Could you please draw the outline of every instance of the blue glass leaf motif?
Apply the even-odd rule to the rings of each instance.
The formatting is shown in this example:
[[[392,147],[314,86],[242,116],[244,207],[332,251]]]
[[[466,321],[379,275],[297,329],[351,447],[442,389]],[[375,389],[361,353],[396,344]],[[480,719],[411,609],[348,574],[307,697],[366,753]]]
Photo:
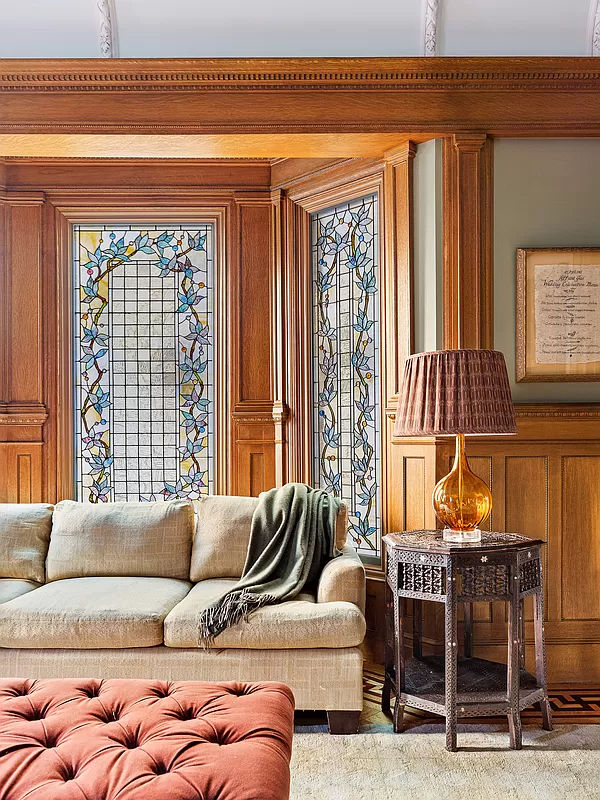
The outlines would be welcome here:
[[[357,269],[362,267],[366,264],[371,260],[368,256],[366,252],[361,252],[357,250],[353,255],[349,257],[346,263],[349,269]]]
[[[201,251],[205,250],[206,235],[199,232],[194,236],[188,233],[188,246],[194,250]]]
[[[353,325],[354,330],[358,332],[364,332],[369,331],[374,324],[374,320],[370,319],[364,311],[360,309],[357,314]]]
[[[325,386],[318,396],[319,400],[319,405],[324,406],[329,405],[336,395],[335,387],[333,383],[329,381]]]
[[[182,338],[193,341],[199,344],[207,346],[210,344],[209,337],[209,327],[199,321],[195,321],[192,317],[188,317],[188,321],[190,325],[190,332]]]
[[[377,283],[375,274],[373,269],[369,273],[364,273],[362,277],[358,283],[365,293],[375,293],[377,290]]]
[[[336,231],[335,231],[332,238],[334,240],[328,239],[324,249],[326,254],[338,254],[344,250],[348,245],[350,238],[350,232],[347,232],[343,235]]]
[[[330,469],[329,471],[324,473],[323,476],[325,483],[325,487],[328,491],[337,496],[339,494],[341,487],[341,479],[342,477],[340,473],[335,473]]]
[[[340,443],[340,433],[336,433],[334,427],[328,427],[323,430],[322,434],[325,444],[329,447],[335,448],[339,447]]]
[[[337,370],[337,354],[332,354],[331,356],[327,355],[323,355],[323,359],[320,365],[320,369],[323,374],[328,377],[335,377]]]
[[[321,322],[320,331],[320,335],[329,340],[334,341],[337,337],[337,332],[332,325],[330,321],[327,319]]]
[[[377,491],[377,483],[373,483],[369,486],[363,485],[360,492],[357,493],[357,495],[361,500],[360,505],[368,505],[369,501],[376,497]]]
[[[177,309],[177,313],[181,313],[189,310],[198,300],[197,292],[195,288],[190,288],[187,292],[183,293],[179,291],[177,295],[180,305]]]
[[[359,370],[361,369],[365,369],[369,367],[369,359],[364,353],[360,352],[354,352],[351,358],[351,362],[354,367]]]

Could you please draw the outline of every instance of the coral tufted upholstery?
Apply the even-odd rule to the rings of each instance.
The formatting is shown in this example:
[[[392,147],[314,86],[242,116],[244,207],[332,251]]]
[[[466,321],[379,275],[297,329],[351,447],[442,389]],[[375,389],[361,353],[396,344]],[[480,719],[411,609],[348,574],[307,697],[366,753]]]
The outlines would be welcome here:
[[[282,800],[289,797],[289,768],[293,729],[293,697],[286,685],[275,683],[219,683],[124,680],[39,680],[1,679],[0,684],[0,800],[140,800]]]

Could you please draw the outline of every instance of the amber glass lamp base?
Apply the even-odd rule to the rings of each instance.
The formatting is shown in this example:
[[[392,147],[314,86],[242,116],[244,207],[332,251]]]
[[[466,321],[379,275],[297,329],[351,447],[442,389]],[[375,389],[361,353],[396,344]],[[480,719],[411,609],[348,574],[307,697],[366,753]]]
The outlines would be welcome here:
[[[450,473],[437,483],[433,495],[433,505],[437,517],[444,526],[443,537],[446,541],[464,542],[477,541],[481,539],[481,531],[479,527],[488,517],[492,508],[492,499],[490,490],[486,484],[470,470],[465,453],[464,434],[456,434],[456,452],[454,464]]]

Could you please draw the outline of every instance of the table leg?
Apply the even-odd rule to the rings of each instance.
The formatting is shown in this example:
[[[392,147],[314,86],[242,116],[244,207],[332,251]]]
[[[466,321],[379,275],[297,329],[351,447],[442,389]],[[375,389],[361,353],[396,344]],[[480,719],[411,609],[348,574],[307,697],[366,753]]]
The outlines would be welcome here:
[[[521,599],[520,604],[519,610],[520,620],[520,662],[521,668],[525,669],[525,641],[526,637],[525,616],[524,599]]]
[[[394,611],[394,602],[392,589],[386,581],[385,590],[385,604],[386,608],[385,615],[385,673],[381,705],[383,713],[390,715],[391,709],[392,677],[396,680],[395,671],[394,623],[393,617]]]
[[[457,612],[456,603],[456,584],[453,565],[449,558],[447,564],[447,586],[445,606],[445,702],[446,724],[446,749],[450,751],[457,751],[457,676],[458,642]]]
[[[469,602],[464,602],[464,650],[465,658],[473,658],[473,603]]]
[[[519,584],[518,566],[515,562],[511,598],[509,602],[507,680],[507,695],[510,708],[508,716],[510,739],[510,748],[515,749],[522,749],[522,732],[519,703],[520,689],[521,639],[521,602]]]
[[[422,601],[414,598],[413,603],[413,656],[417,659],[422,659]]]
[[[544,691],[544,697],[539,703],[539,707],[542,714],[542,729],[549,731],[553,730],[552,713],[547,693],[546,670],[546,659],[544,629],[544,611],[543,582],[534,598],[534,628],[535,650],[536,672],[536,679],[538,687],[542,687]]]
[[[395,643],[395,662],[396,684],[396,699],[394,707],[393,720],[393,729],[396,734],[401,731],[403,718],[404,706],[401,700],[401,693],[405,691],[405,656],[404,639],[405,599],[394,593],[394,621]]]

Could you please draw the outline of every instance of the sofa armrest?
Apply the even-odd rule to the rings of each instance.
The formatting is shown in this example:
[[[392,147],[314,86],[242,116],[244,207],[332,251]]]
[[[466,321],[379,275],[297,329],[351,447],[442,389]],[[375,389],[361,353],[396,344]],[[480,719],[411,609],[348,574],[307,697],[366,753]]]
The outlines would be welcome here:
[[[319,579],[317,594],[317,602],[332,602],[345,601],[357,605],[364,614],[365,610],[366,586],[366,578],[364,566],[352,545],[346,544],[342,551],[342,555],[334,558],[326,564]]]

